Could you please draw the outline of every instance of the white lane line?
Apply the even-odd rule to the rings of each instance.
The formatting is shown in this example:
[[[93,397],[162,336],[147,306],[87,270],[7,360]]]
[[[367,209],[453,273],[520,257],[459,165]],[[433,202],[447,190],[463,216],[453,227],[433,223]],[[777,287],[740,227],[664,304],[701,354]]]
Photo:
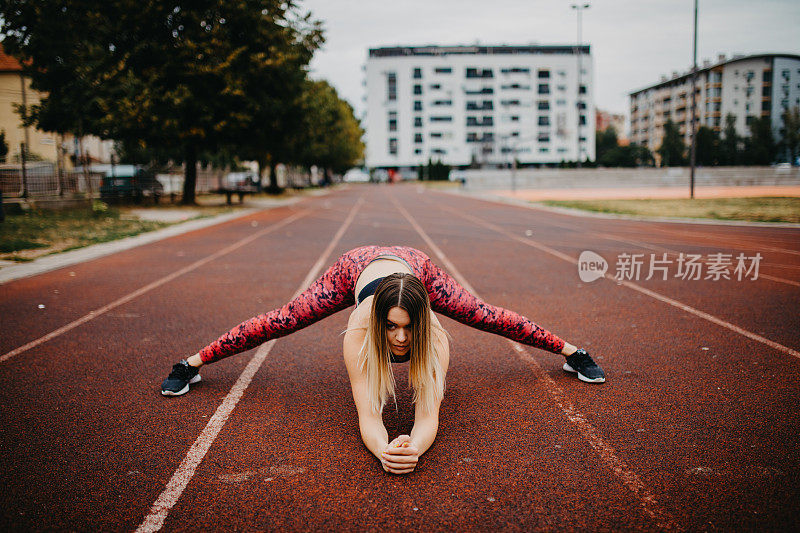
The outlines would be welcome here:
[[[59,328],[39,338],[0,356],[0,363],[4,362],[13,357],[65,333],[113,309],[130,301],[203,265],[235,250],[262,236],[293,222],[298,219],[309,214],[311,210],[302,210],[295,214],[212,254],[145,286],[87,314],[82,317]]]
[[[196,470],[213,443],[260,367],[277,341],[273,339],[261,345],[192,446],[162,492],[151,507],[150,511],[137,529],[137,533],[155,532],[161,529],[170,511],[178,501],[191,480]],[[363,201],[363,195],[356,202],[330,243],[320,256],[294,294],[291,299],[295,298],[315,280],[324,265],[325,261],[350,225]]]
[[[636,495],[645,514],[655,521],[658,528],[662,530],[678,530],[682,529],[658,503],[654,495],[649,491],[636,473],[623,461],[617,456],[613,447],[604,441],[599,432],[575,406],[568,399],[561,388],[547,375],[536,360],[517,342],[506,339],[524,362],[532,366],[539,381],[543,382],[547,391],[568,418],[623,484]],[[419,234],[450,272],[465,289],[478,297],[478,293],[406,210],[392,197],[393,203]]]
[[[712,315],[643,287],[629,281],[620,281],[605,273],[603,277],[608,280],[624,286],[713,323],[728,329],[748,338],[759,342],[787,355],[800,358],[800,352],[759,335]],[[494,224],[445,206],[439,208],[452,212],[477,224],[493,230],[504,235],[509,238],[545,252],[576,265],[578,260],[550,247],[528,238],[524,238],[513,234]]]

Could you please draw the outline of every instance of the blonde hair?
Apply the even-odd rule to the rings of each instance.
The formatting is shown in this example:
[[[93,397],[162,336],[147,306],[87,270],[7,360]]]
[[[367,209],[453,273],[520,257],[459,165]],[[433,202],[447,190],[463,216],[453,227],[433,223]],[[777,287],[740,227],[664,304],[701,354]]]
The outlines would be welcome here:
[[[387,400],[392,396],[396,408],[395,380],[391,364],[391,352],[386,328],[389,310],[397,306],[406,311],[410,318],[410,357],[409,386],[413,388],[413,402],[421,405],[424,411],[432,412],[443,398],[445,386],[445,376],[433,340],[432,329],[445,331],[431,323],[430,303],[424,284],[412,274],[396,273],[385,277],[378,286],[374,295],[366,335],[359,354],[359,367],[367,376],[369,401],[374,411],[381,414]]]

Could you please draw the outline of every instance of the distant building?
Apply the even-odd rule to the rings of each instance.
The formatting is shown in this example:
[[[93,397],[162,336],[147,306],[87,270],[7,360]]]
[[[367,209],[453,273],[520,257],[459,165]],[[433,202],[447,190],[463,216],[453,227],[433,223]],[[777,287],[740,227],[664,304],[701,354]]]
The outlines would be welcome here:
[[[38,104],[43,94],[31,89],[30,80],[22,75],[22,67],[16,59],[6,54],[0,46],[0,130],[5,131],[5,138],[9,151],[6,158],[7,162],[18,161],[22,143],[28,143],[27,152],[48,161],[55,162],[59,156],[58,147],[62,147],[61,159],[66,168],[72,166],[70,157],[78,154],[78,139],[70,135],[60,135],[55,133],[42,131],[32,126],[25,127],[15,107],[24,103],[28,106]],[[87,136],[83,138],[84,150],[92,161],[108,163],[113,145],[113,141],[103,141],[96,137]]]
[[[763,54],[765,55],[737,56],[728,60],[722,54],[716,63],[706,61],[698,68],[696,89],[697,125],[705,125],[719,132],[725,127],[725,116],[732,114],[736,119],[737,134],[744,136],[750,135],[748,126],[753,117],[770,117],[775,139],[780,138],[779,131],[782,126],[781,116],[784,110],[800,105],[800,56],[785,54]],[[678,125],[687,145],[691,143],[691,72],[680,74],[674,71],[670,78],[665,77],[658,83],[643,89],[630,93],[631,116],[630,121],[630,138],[633,143],[646,146],[655,151],[661,146],[663,135],[663,126],[670,119]]]
[[[412,168],[432,160],[463,167],[473,164],[496,166],[510,164],[514,157],[522,164],[554,165],[564,160],[573,161],[579,157],[578,130],[580,126],[580,158],[593,160],[595,156],[595,131],[593,89],[593,64],[589,45],[580,46],[582,69],[579,95],[577,47],[572,46],[439,46],[370,48],[366,68],[367,108],[366,121],[366,165],[371,168]]]
[[[604,131],[610,127],[613,127],[617,135],[618,145],[627,145],[629,141],[626,131],[626,118],[624,114],[615,114],[598,109],[596,111],[596,132]]]

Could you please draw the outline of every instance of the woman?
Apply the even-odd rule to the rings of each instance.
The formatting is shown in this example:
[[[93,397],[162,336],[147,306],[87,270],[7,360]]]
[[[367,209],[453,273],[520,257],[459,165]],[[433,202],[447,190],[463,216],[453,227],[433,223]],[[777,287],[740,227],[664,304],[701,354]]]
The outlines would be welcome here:
[[[175,396],[187,393],[189,385],[200,381],[199,368],[203,365],[252,348],[269,340],[287,335],[357,303],[349,319],[342,346],[358,414],[362,439],[367,447],[382,463],[387,472],[402,474],[413,471],[419,458],[432,444],[438,428],[438,412],[443,395],[449,359],[449,343],[434,311],[476,328],[498,334],[521,343],[565,355],[564,370],[575,373],[583,382],[600,383],[605,381],[605,374],[586,352],[568,343],[519,314],[487,304],[468,292],[420,251],[407,247],[364,246],[347,252],[320,278],[296,298],[282,307],[242,323],[196,354],[176,364],[162,386],[162,395]],[[415,421],[411,435],[402,435],[390,442],[382,420],[382,410],[389,397],[394,397],[394,380],[391,364],[410,361],[409,382],[414,391]]]

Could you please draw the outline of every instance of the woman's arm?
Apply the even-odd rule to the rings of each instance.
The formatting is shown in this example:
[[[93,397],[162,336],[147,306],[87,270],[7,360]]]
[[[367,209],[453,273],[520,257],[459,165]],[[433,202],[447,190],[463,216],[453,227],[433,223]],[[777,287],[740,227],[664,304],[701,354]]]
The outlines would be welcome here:
[[[349,329],[352,327],[356,327],[352,316],[344,337],[343,346],[344,358],[350,379],[353,396],[358,413],[360,430],[362,439],[367,447],[379,460],[388,443],[388,433],[383,423],[381,414],[374,411],[369,404],[367,389],[367,378],[358,366],[358,356],[366,333],[365,329]]]
[[[433,411],[429,412],[424,411],[419,403],[415,406],[415,422],[410,437],[420,456],[426,452],[430,447],[435,439],[438,430],[439,418],[439,411],[440,403],[436,405]],[[434,345],[442,370],[446,376],[449,365],[449,341],[444,331],[433,313],[431,313],[432,323],[435,326],[433,330],[434,340]]]

